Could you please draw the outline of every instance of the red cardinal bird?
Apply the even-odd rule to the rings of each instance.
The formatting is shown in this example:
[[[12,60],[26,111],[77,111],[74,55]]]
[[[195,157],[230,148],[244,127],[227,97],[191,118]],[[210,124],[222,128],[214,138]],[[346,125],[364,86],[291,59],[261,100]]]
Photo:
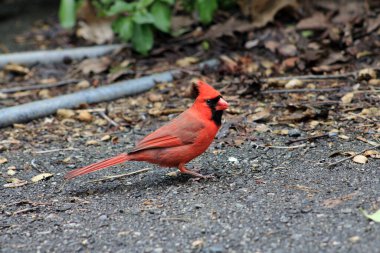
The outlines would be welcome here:
[[[221,125],[223,111],[228,108],[228,103],[222,98],[221,94],[205,82],[199,80],[194,86],[196,98],[194,103],[191,107],[167,124],[158,129],[141,140],[132,151],[81,168],[70,171],[65,176],[66,179],[70,179],[128,161],[143,161],[159,165],[165,167],[177,167],[183,173],[189,174],[195,177],[202,178],[208,177],[194,171],[188,170],[184,165],[204,152],[212,142]]]

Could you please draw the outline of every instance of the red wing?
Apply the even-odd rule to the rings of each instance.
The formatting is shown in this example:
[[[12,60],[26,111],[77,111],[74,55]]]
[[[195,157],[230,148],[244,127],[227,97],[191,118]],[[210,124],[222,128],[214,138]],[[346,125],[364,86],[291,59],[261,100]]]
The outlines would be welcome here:
[[[186,145],[194,143],[200,131],[204,128],[204,124],[198,120],[188,112],[180,115],[168,124],[163,126],[147,136],[139,142],[135,148],[131,152],[131,153],[149,149],[163,148],[178,147],[176,146]]]
[[[178,137],[165,135],[167,136],[161,136],[156,138],[150,139],[143,139],[131,152],[131,153],[140,151],[148,149],[161,148],[173,147],[183,145],[183,143]]]

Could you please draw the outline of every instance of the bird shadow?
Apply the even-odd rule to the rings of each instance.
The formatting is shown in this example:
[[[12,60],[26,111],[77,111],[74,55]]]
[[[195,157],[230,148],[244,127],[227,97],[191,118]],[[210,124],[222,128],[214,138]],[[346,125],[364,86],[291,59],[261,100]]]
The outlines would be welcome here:
[[[203,180],[197,181],[191,181],[192,177],[188,175],[179,175],[175,177],[165,176],[160,175],[157,171],[152,173],[147,173],[143,175],[136,176],[137,179],[133,178],[131,181],[127,181],[127,179],[116,179],[108,181],[84,184],[80,183],[80,187],[76,184],[71,185],[65,188],[61,193],[67,195],[75,197],[82,197],[94,195],[105,195],[110,193],[117,194],[125,194],[126,191],[132,191],[141,195],[147,190],[155,190],[164,191],[174,186],[181,186],[187,184],[198,183],[202,184]]]

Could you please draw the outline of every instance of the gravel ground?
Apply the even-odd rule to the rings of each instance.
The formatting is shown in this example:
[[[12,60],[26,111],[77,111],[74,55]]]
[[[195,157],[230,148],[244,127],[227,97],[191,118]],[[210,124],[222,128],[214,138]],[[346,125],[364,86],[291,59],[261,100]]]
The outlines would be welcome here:
[[[360,150],[366,147],[356,141],[345,142],[330,139],[317,141],[302,148],[292,149],[269,149],[257,148],[254,143],[246,143],[239,148],[225,148],[217,153],[213,147],[191,164],[202,169],[202,173],[214,173],[217,179],[195,182],[184,176],[166,175],[170,170],[160,169],[148,164],[131,162],[113,169],[92,174],[67,183],[60,192],[63,173],[70,169],[56,162],[71,154],[83,161],[83,165],[124,151],[125,143],[110,146],[104,143],[97,147],[79,146],[80,151],[66,151],[33,155],[29,152],[5,152],[4,156],[10,158],[16,167],[22,167],[34,160],[35,167],[56,175],[48,180],[15,188],[0,188],[1,199],[0,238],[1,252],[214,252],[376,252],[380,246],[379,235],[380,229],[379,225],[366,219],[359,211],[359,207],[372,211],[378,210],[379,200],[380,159],[372,159],[369,163],[362,165],[347,161],[331,169],[326,169],[326,162],[334,160],[327,155],[336,150]],[[155,169],[143,174],[123,179],[98,183],[87,183],[92,179],[99,179],[103,175],[116,174],[149,167]],[[34,168],[22,172],[23,178],[30,178],[38,173]],[[264,139],[274,138],[269,135],[259,135]],[[230,161],[233,156],[238,162]],[[6,182],[1,178],[1,186]]]

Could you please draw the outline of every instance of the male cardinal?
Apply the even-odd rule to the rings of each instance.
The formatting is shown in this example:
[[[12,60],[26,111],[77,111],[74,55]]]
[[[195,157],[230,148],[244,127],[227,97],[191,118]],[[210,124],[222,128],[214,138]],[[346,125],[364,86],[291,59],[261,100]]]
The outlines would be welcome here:
[[[143,161],[159,165],[165,167],[177,167],[181,173],[189,174],[198,178],[206,178],[208,177],[194,171],[188,170],[184,165],[204,152],[212,142],[221,125],[223,111],[228,108],[228,103],[224,100],[219,92],[205,82],[198,80],[193,87],[196,97],[194,104],[189,108],[167,124],[158,129],[141,140],[132,151],[81,168],[70,171],[65,175],[65,179],[70,179],[128,161]]]

